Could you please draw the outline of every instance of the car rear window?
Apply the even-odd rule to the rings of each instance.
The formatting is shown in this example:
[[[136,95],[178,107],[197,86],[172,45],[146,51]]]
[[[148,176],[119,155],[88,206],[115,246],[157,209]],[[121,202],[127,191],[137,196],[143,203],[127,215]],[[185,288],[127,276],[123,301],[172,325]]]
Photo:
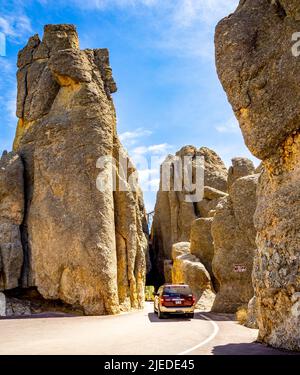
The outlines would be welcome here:
[[[169,286],[164,288],[163,293],[165,295],[173,296],[174,295],[188,295],[192,294],[192,293],[191,289],[187,286]]]

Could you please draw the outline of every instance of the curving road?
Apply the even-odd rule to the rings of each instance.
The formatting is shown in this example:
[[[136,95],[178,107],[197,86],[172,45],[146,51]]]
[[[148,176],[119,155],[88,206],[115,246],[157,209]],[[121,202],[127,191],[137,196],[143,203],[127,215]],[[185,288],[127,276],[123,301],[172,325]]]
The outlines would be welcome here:
[[[100,355],[145,354],[153,355],[158,354],[172,355],[181,354],[287,354],[254,342],[257,336],[257,331],[246,328],[237,324],[230,315],[197,312],[192,320],[176,317],[168,319],[159,320],[153,312],[153,303],[147,303],[145,309],[141,311],[115,316],[87,317],[46,317],[19,319],[6,319],[0,320],[0,354],[96,354]]]

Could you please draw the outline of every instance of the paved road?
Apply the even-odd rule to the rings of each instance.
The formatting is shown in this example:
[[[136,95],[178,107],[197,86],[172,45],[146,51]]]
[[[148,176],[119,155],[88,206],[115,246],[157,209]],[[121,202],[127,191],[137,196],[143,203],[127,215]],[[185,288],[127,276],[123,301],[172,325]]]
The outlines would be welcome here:
[[[240,326],[228,315],[206,313],[202,314],[198,312],[192,320],[177,317],[168,319],[159,320],[153,312],[153,303],[147,303],[145,310],[116,316],[86,317],[60,317],[25,319],[8,319],[0,320],[0,354],[105,354],[109,355],[118,354],[164,354],[168,355],[181,354],[287,354],[255,343],[257,331]]]

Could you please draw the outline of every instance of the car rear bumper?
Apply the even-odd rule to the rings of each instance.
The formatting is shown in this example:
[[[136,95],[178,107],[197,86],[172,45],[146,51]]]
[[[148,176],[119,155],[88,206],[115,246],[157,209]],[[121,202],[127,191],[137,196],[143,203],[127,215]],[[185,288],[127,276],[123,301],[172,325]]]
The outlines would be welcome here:
[[[188,307],[170,307],[160,306],[160,310],[163,314],[164,313],[181,314],[192,313],[194,312],[195,308],[194,306]]]

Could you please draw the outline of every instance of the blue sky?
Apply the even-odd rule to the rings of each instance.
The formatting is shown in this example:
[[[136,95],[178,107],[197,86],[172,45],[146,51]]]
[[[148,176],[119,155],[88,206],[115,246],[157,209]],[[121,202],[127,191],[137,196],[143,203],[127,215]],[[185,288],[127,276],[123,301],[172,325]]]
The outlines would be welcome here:
[[[42,37],[44,24],[53,23],[71,23],[76,24],[80,39],[81,48],[109,48],[112,70],[119,89],[114,96],[118,120],[118,130],[122,140],[140,171],[140,177],[143,187],[152,186],[152,192],[145,192],[147,211],[153,209],[155,201],[155,192],[158,182],[158,163],[150,166],[139,165],[139,155],[145,155],[149,158],[154,155],[159,162],[169,153],[173,153],[184,145],[192,144],[198,147],[206,146],[215,150],[229,167],[232,156],[246,156],[253,158],[245,146],[239,128],[215,72],[213,39],[215,26],[218,20],[232,12],[238,4],[238,0],[57,0],[26,0],[0,0],[0,31],[6,35],[6,57],[0,57],[0,151],[6,149],[10,150],[16,126],[15,109],[16,82],[15,78],[17,51],[26,44],[28,37],[36,33]]]

